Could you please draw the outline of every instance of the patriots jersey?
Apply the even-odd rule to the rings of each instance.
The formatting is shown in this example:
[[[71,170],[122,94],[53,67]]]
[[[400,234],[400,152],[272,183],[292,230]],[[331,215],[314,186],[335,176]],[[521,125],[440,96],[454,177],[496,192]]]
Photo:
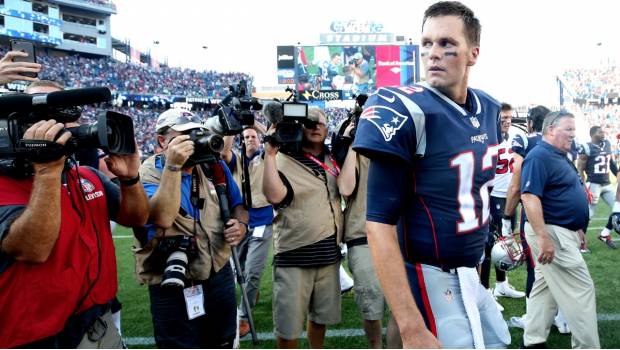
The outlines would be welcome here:
[[[519,134],[514,137],[512,143],[512,148],[513,152],[519,155],[524,158],[525,158],[528,153],[538,144],[542,141],[542,134],[539,132],[534,132],[526,136]]]
[[[609,175],[609,166],[611,158],[611,145],[609,141],[604,140],[599,144],[595,144],[591,142],[585,143],[580,145],[578,154],[587,156],[587,160],[585,172],[586,172],[588,182],[605,185],[610,184]]]
[[[388,155],[409,165],[413,170],[411,186],[404,202],[398,228],[403,241],[405,258],[411,262],[428,264],[448,268],[476,266],[483,253],[485,240],[488,233],[489,205],[488,187],[492,182],[496,167],[500,134],[499,113],[501,104],[480,90],[468,89],[468,103],[472,112],[466,110],[435,89],[424,83],[418,85],[396,88],[381,88],[369,97],[361,116],[353,148],[358,152],[372,159]]]

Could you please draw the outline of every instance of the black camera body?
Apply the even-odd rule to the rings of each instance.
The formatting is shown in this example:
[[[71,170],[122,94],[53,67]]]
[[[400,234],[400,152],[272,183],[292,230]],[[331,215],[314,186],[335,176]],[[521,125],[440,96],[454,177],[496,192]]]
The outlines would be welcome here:
[[[236,88],[230,85],[229,89],[230,93],[226,96],[218,106],[211,118],[207,119],[205,124],[209,130],[221,135],[236,135],[241,133],[245,127],[254,125],[254,111],[260,110],[262,106],[257,99],[249,96],[246,82],[241,79]]]
[[[221,152],[224,147],[224,141],[221,135],[214,134],[202,129],[190,129],[187,133],[190,137],[189,139],[194,142],[194,153],[189,158],[183,166],[186,167],[204,163],[214,162],[218,160]]]

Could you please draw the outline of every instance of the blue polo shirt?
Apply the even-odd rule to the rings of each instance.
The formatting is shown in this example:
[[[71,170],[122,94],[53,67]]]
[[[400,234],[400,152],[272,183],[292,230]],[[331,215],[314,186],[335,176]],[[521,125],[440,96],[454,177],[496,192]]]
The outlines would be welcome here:
[[[522,170],[521,193],[532,193],[541,199],[545,223],[560,226],[572,230],[584,229],[587,225],[589,213],[587,197],[583,186],[574,166],[567,158],[566,153],[543,141],[525,157]]]
[[[198,211],[191,203],[191,197],[192,175],[184,172],[183,171],[181,181],[181,207],[187,214],[193,218],[195,218]],[[240,191],[234,180],[228,167],[225,162],[220,160],[224,170],[226,178],[229,205],[231,210],[237,206],[242,204],[242,199]],[[149,199],[154,195],[159,187],[159,184],[149,183],[143,183],[145,192]],[[155,225],[151,224],[147,224],[145,227],[148,233],[147,236],[149,240],[154,236],[156,229]],[[163,170],[162,157],[157,157],[155,160],[155,167],[160,170]]]

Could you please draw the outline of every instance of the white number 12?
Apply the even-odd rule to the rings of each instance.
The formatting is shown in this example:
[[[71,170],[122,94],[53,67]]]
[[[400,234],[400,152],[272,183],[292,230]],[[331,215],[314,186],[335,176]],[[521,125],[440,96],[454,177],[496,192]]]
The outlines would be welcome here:
[[[485,223],[486,223],[489,217],[489,195],[488,188],[492,183],[492,179],[481,186],[479,191],[479,195],[482,202],[482,206],[481,219],[476,211],[475,199],[473,192],[473,181],[475,176],[476,164],[473,151],[468,151],[458,155],[451,159],[451,167],[457,168],[458,176],[458,208],[461,218],[457,223],[457,233],[466,233],[477,229]],[[496,145],[488,147],[486,152],[482,159],[481,171],[485,171],[490,169],[494,169],[493,158],[497,157],[499,146]]]

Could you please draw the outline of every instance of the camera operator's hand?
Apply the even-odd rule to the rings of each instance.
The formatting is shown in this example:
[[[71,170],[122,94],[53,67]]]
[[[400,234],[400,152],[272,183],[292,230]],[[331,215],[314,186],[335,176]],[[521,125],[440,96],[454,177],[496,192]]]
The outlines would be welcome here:
[[[111,154],[105,158],[105,162],[108,169],[111,172],[115,175],[121,180],[125,180],[132,179],[138,176],[140,164],[140,152],[137,143],[135,143],[135,152],[129,155]]]
[[[343,136],[346,137],[351,137],[351,132],[355,127],[355,123],[352,121],[345,129],[343,133]]]
[[[64,129],[64,124],[57,123],[54,119],[46,121],[40,121],[34,124],[29,128],[26,131],[23,136],[23,139],[28,140],[37,140],[54,141],[59,144],[64,145],[70,138],[72,134],[68,131],[63,132],[57,139],[57,135]],[[33,162],[34,169],[36,174],[47,173],[57,172],[59,175],[63,170],[66,156],[59,157],[59,159],[44,163],[37,163]]]
[[[224,231],[224,238],[227,243],[232,246],[236,246],[240,244],[240,243],[244,238],[247,232],[246,231],[245,225],[241,224],[238,220],[233,218],[228,221],[226,225],[228,227]]]
[[[165,152],[166,160],[167,164],[180,167],[184,165],[188,159],[194,152],[194,142],[190,140],[190,135],[180,135],[173,138],[169,143],[167,148]]]
[[[24,62],[13,62],[14,57],[27,57],[28,53],[17,51],[9,51],[0,61],[0,84],[6,84],[16,80],[31,81],[36,81],[39,79],[21,75],[21,73],[39,73],[41,70],[41,65],[36,63]]]
[[[264,144],[265,154],[266,156],[270,156],[275,157],[277,154],[279,150],[279,146],[275,146],[273,145],[269,142],[265,142]],[[276,124],[272,124],[267,131],[265,135],[268,136],[272,136],[276,131]]]

